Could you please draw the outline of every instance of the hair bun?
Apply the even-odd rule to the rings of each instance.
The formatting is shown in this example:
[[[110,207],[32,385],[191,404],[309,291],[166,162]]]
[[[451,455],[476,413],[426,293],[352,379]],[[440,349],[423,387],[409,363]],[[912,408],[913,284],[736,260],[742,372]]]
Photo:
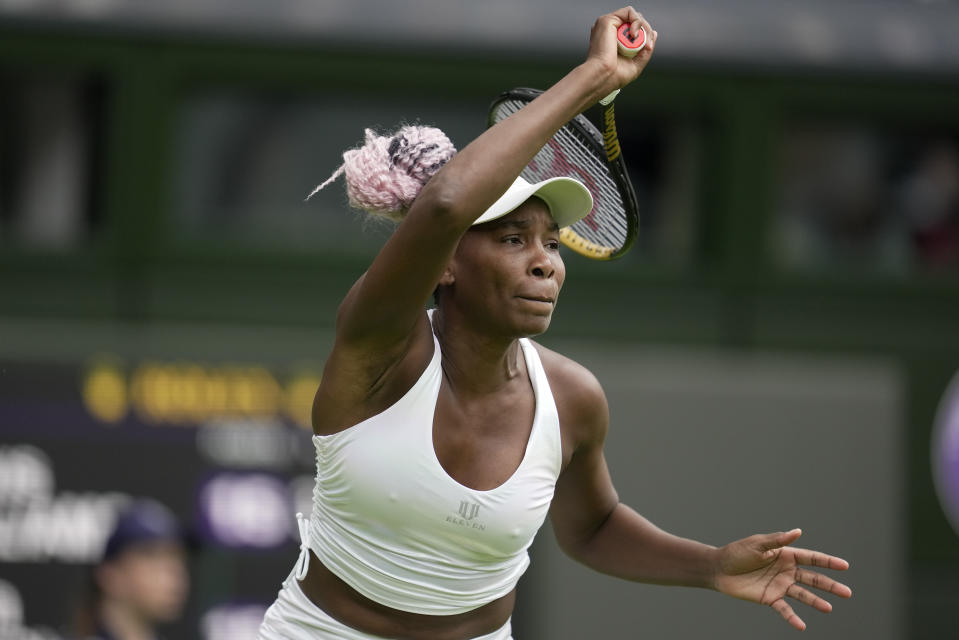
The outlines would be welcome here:
[[[327,181],[317,187],[308,198],[329,184],[342,173],[346,174],[347,192],[351,206],[396,221],[401,220],[425,184],[455,153],[456,149],[446,135],[438,128],[426,126],[404,126],[391,136],[381,136],[366,128],[364,145],[343,153],[344,163]]]

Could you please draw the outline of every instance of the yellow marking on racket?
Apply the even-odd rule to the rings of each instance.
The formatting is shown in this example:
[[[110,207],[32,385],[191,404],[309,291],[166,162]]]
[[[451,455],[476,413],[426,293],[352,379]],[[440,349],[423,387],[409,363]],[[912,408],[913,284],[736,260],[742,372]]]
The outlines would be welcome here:
[[[609,260],[614,249],[597,244],[579,235],[570,227],[560,228],[560,239],[563,244],[579,254],[589,258],[600,260]]]

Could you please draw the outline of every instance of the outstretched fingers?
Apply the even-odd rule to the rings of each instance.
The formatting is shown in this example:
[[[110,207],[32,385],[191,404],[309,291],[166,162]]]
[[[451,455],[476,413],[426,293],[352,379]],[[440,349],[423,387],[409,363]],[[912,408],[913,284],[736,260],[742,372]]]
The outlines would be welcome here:
[[[759,534],[753,537],[760,551],[765,553],[774,552],[783,547],[790,545],[802,535],[802,531],[798,528],[789,531],[769,534]]]
[[[849,598],[852,594],[851,590],[848,586],[817,572],[800,569],[796,569],[795,582],[801,584],[808,586],[845,598]]]
[[[805,549],[794,549],[797,564],[812,566],[834,570],[843,571],[849,569],[849,563],[844,559],[823,553]]]
[[[772,603],[771,607],[780,614],[781,617],[788,623],[795,628],[802,631],[806,629],[806,623],[796,614],[792,608],[784,599],[780,598],[780,599]]]
[[[811,587],[825,591],[841,597],[851,597],[851,591],[848,587],[826,576],[816,572],[802,569],[796,569],[795,582],[786,589],[785,596],[804,604],[824,613],[832,612],[832,605],[826,600],[800,585]],[[786,622],[797,629],[802,630],[806,628],[805,623],[784,600],[784,597],[774,602],[770,606],[780,614]]]
[[[792,584],[786,591],[786,595],[806,605],[814,608],[822,612],[827,613],[831,612],[832,606],[829,602],[796,584]]]

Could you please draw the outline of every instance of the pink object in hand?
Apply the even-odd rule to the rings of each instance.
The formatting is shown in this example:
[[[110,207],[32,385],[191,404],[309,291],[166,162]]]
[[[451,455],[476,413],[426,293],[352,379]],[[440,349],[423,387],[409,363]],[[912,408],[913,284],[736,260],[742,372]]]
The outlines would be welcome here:
[[[617,35],[619,54],[625,57],[631,58],[636,56],[641,49],[645,46],[647,39],[647,35],[644,29],[641,27],[635,39],[630,36],[630,23],[624,23],[617,29]]]

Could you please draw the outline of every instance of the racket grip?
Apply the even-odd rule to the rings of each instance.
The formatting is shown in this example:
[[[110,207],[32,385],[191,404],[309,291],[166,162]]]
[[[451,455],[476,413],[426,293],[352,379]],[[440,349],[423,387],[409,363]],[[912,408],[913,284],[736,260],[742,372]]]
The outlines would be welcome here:
[[[620,89],[616,89],[598,102],[601,104],[599,105],[606,106],[615,99],[620,92]]]
[[[625,23],[619,27],[617,34],[617,43],[619,55],[628,58],[633,58],[644,48],[647,42],[647,34],[644,28],[640,27],[639,32],[634,40],[629,34],[630,25]]]
[[[640,27],[639,32],[634,40],[629,33],[630,27],[630,23],[624,23],[617,29],[617,44],[619,55],[628,58],[633,58],[645,47],[647,40],[647,34],[644,28]],[[605,106],[612,102],[619,93],[620,89],[616,89],[604,98],[600,100],[600,104]]]

